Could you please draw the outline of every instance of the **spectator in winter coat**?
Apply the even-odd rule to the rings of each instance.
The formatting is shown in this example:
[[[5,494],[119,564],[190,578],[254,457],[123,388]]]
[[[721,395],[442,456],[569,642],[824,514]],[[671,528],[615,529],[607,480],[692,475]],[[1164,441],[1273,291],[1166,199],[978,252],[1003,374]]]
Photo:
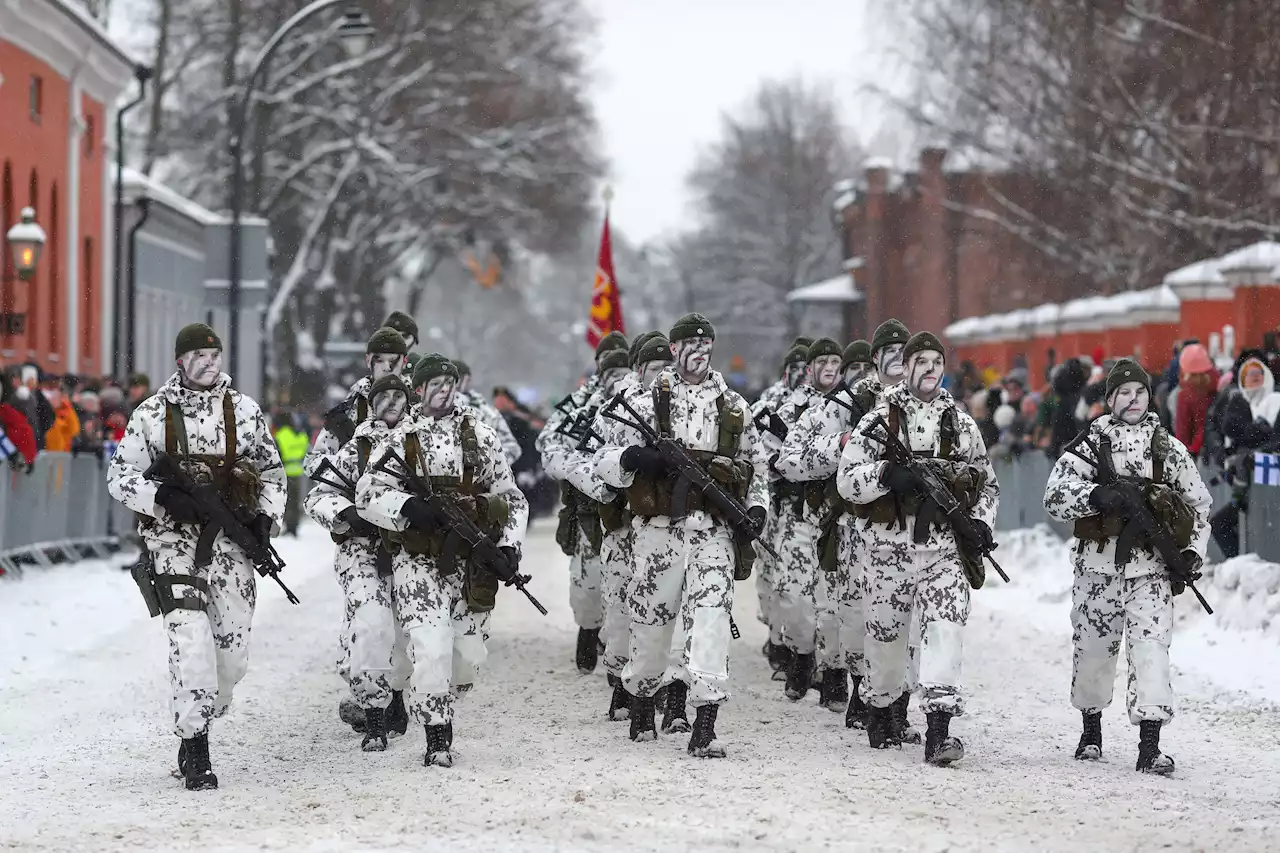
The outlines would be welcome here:
[[[74,441],[79,437],[81,429],[80,421],[70,400],[55,382],[45,383],[50,386],[41,391],[53,410],[55,417],[53,425],[45,434],[45,450],[53,452],[71,452]]]
[[[38,448],[45,449],[45,433],[53,426],[55,419],[54,411],[46,399],[39,391],[40,372],[38,366],[31,364],[24,364],[19,369],[11,400],[11,404],[25,416],[33,429]]]
[[[1053,376],[1052,386],[1056,401],[1051,410],[1049,457],[1056,460],[1062,454],[1062,447],[1076,437],[1083,424],[1075,415],[1088,379],[1088,374],[1084,364],[1077,359],[1067,359]]]
[[[1226,395],[1220,416],[1221,427],[1227,446],[1226,471],[1233,488],[1232,501],[1211,516],[1211,528],[1214,539],[1228,559],[1239,555],[1238,529],[1240,513],[1247,512],[1252,476],[1252,451],[1276,449],[1280,416],[1280,393],[1275,390],[1276,382],[1262,352],[1257,350],[1246,350],[1238,357],[1234,373],[1237,378],[1236,388]]]
[[[8,462],[11,466],[18,467],[25,464],[28,468],[33,463],[38,452],[34,432],[29,421],[20,411],[10,404],[13,390],[7,376],[0,374],[0,462]]]
[[[1183,443],[1194,457],[1198,457],[1204,448],[1205,432],[1210,409],[1216,396],[1218,376],[1205,348],[1198,344],[1191,344],[1182,350],[1180,361],[1181,374],[1178,388],[1171,393],[1169,407],[1174,411],[1174,436]]]

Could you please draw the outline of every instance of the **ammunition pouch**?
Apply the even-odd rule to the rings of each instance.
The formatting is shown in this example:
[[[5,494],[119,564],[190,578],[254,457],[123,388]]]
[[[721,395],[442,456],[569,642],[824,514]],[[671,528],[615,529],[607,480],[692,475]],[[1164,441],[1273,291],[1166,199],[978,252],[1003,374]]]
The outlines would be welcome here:
[[[851,506],[855,517],[866,520],[868,525],[873,524],[893,525],[907,516],[917,516],[928,499],[917,493],[901,495],[891,492],[865,504]],[[945,463],[939,466],[939,472],[963,511],[969,513],[977,504],[986,485],[986,476],[984,471],[976,466],[965,463]],[[934,521],[935,526],[944,526],[946,522],[945,516],[938,514]]]
[[[558,512],[558,521],[555,535],[555,539],[563,554],[571,557],[576,554],[579,531],[576,512],[570,505],[564,504]]]
[[[734,581],[745,581],[750,579],[756,556],[754,542],[749,537],[735,534],[734,539],[734,554],[735,558],[734,571]]]
[[[1163,483],[1143,481],[1142,490],[1146,503],[1156,521],[1168,529],[1180,551],[1191,547],[1196,521],[1194,512],[1174,489]],[[1079,519],[1075,522],[1073,532],[1077,539],[1096,544],[1100,553],[1109,540],[1119,538],[1128,521],[1122,514],[1103,514],[1099,513]],[[1146,536],[1138,538],[1134,546],[1153,554],[1155,550]]]
[[[475,560],[469,560],[466,567],[463,586],[463,592],[469,611],[473,613],[483,613],[492,611],[496,604],[496,598],[500,582],[499,577],[487,568],[476,565]]]
[[[605,533],[612,534],[630,525],[631,519],[631,514],[627,508],[625,496],[620,496],[612,501],[598,504],[598,513],[600,522]]]
[[[672,516],[683,508],[674,507],[674,498],[679,476],[673,473],[659,479],[648,478],[638,474],[626,493],[628,506],[633,515],[643,517]],[[749,462],[707,451],[688,451],[690,456],[707,472],[710,477],[733,495],[737,500],[745,502],[754,469]],[[709,510],[717,520],[719,514],[707,506],[702,494],[696,489],[690,489],[687,504],[683,509],[685,514],[700,510]]]
[[[510,519],[510,507],[502,496],[473,495],[462,492],[455,477],[430,477],[432,488],[445,499],[454,501],[464,514],[492,539],[496,540]],[[439,573],[447,577],[458,571],[464,562],[470,558],[470,549],[450,537],[450,531],[438,528],[426,532],[410,527],[398,533],[390,533],[389,538],[410,554],[429,558],[436,561]]]

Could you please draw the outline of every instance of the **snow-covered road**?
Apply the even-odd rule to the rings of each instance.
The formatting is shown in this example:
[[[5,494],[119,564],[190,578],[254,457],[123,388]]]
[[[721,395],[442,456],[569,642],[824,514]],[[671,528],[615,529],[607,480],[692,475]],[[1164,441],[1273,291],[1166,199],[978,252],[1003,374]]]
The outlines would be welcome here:
[[[34,851],[412,850],[416,851],[869,850],[931,851],[1276,850],[1280,809],[1280,713],[1246,694],[1222,692],[1199,673],[1176,676],[1181,713],[1164,738],[1179,767],[1173,780],[1134,774],[1136,735],[1117,704],[1105,715],[1106,762],[1082,765],[1072,760],[1079,718],[1069,705],[1070,631],[1060,607],[1034,602],[1025,589],[979,591],[965,655],[971,714],[952,725],[970,751],[965,763],[946,771],[923,766],[919,747],[879,754],[811,698],[795,707],[768,677],[750,584],[741,585],[736,617],[745,637],[735,645],[734,702],[721,713],[718,732],[731,751],[726,761],[698,761],[685,756],[686,736],[662,737],[657,744],[630,744],[626,725],[605,720],[608,693],[603,675],[581,678],[572,664],[574,630],[568,608],[566,565],[544,524],[531,538],[526,566],[535,573],[534,591],[552,613],[543,619],[518,595],[505,592],[494,616],[488,678],[462,702],[456,730],[460,763],[448,772],[422,767],[422,734],[413,730],[383,754],[365,754],[334,712],[342,686],[332,668],[341,596],[330,572],[331,544],[314,525],[280,545],[300,607],[290,607],[272,584],[261,584],[250,671],[231,716],[213,729],[212,755],[222,786],[217,792],[189,794],[170,775],[177,743],[165,724],[165,644],[124,572],[72,565],[0,589],[0,849]]]

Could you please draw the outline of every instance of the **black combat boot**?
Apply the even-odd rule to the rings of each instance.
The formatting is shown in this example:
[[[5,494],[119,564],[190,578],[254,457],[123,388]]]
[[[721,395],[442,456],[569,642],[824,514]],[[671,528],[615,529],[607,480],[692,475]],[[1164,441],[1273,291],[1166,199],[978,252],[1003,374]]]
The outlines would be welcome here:
[[[608,713],[608,718],[613,721],[620,721],[628,719],[630,713],[632,698],[620,681],[617,681],[614,686]]]
[[[794,653],[787,674],[784,691],[786,696],[793,701],[799,701],[805,697],[812,683],[815,666],[815,653],[803,654]]]
[[[342,698],[338,707],[340,720],[348,725],[356,732],[364,732],[365,724],[364,709],[358,704],[354,698],[348,695]]]
[[[1075,754],[1075,760],[1099,760],[1102,756],[1102,735],[1101,712],[1082,712],[1083,730]]]
[[[207,733],[183,740],[179,750],[179,769],[185,781],[185,786],[188,791],[218,789],[218,779],[212,771],[209,750]]]
[[[689,754],[699,758],[724,758],[726,754],[725,749],[717,740],[714,728],[719,706],[715,704],[698,706],[688,747]]]
[[[896,725],[894,724],[892,707],[884,707],[868,706],[866,728],[870,747],[874,749],[887,749],[901,746]]]
[[[427,743],[424,766],[433,766],[449,768],[453,766],[453,757],[450,751],[451,742],[450,725],[425,725]]]
[[[785,681],[787,677],[787,672],[795,655],[786,645],[778,644],[772,646],[769,661],[772,672],[772,681]]]
[[[908,716],[908,709],[910,698],[910,692],[904,692],[893,704],[894,721],[900,742],[904,744],[921,744],[921,736],[918,730],[911,723]]]
[[[597,665],[599,651],[598,646],[600,629],[580,629],[577,636],[576,662],[579,672],[584,675],[593,673]]]
[[[667,688],[661,731],[665,734],[683,733],[691,730],[687,717],[686,706],[688,690],[688,686],[684,681],[674,680]]]
[[[365,709],[365,734],[362,740],[361,749],[366,752],[375,752],[386,751],[388,744],[388,738],[386,718],[386,709],[372,707]]]
[[[630,740],[637,742],[653,741],[657,739],[657,733],[655,725],[655,704],[653,696],[645,697],[633,696],[631,702],[631,713]]]
[[[826,669],[823,674],[823,679],[820,691],[820,704],[832,712],[838,712],[845,711],[849,701],[847,669]]]
[[[861,677],[855,675],[852,679],[852,686],[845,719],[846,728],[857,729],[866,729],[868,720],[868,708],[860,695],[860,687]]]
[[[964,758],[964,747],[959,739],[949,736],[949,723],[952,715],[943,711],[935,711],[927,714],[927,726],[925,752],[925,761],[936,766],[947,766]]]
[[[1173,758],[1161,752],[1159,744],[1162,722],[1157,720],[1144,720],[1139,723],[1140,732],[1139,754],[1135,770],[1139,772],[1167,776],[1171,775],[1174,771],[1175,767]]]
[[[386,711],[385,717],[387,733],[394,735],[403,735],[407,732],[409,721],[409,716],[404,701],[403,691],[393,691],[391,702]]]

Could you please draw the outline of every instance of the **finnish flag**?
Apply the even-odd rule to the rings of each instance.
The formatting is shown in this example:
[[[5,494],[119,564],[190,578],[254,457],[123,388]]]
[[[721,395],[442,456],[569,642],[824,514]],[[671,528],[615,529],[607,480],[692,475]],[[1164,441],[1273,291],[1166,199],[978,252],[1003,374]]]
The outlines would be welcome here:
[[[1254,482],[1261,485],[1272,486],[1280,486],[1280,454],[1268,453],[1254,453]]]
[[[16,448],[3,429],[0,429],[0,461],[8,460],[18,452]]]

